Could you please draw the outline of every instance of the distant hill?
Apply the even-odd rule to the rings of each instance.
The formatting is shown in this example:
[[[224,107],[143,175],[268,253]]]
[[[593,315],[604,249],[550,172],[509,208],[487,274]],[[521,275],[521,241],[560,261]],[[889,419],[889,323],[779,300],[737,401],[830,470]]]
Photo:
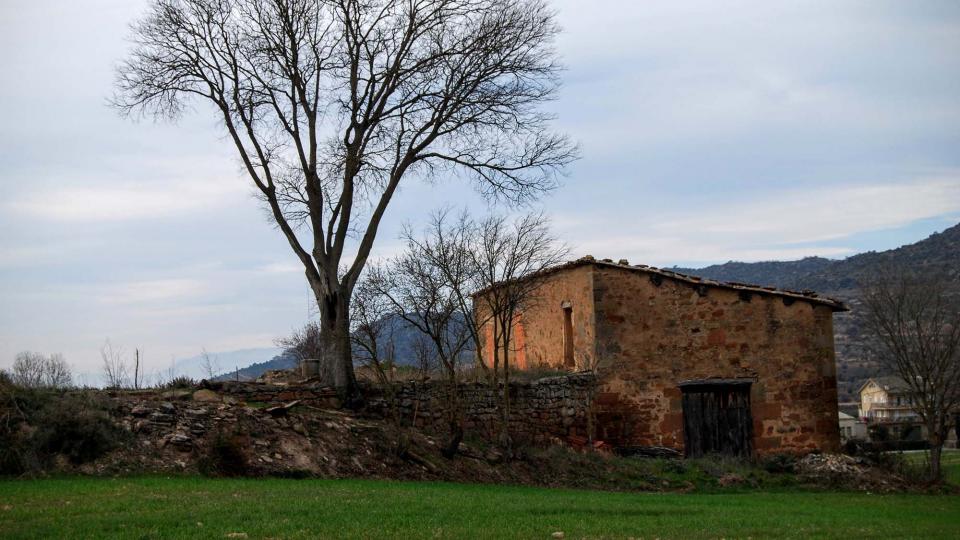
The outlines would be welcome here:
[[[955,280],[960,276],[960,223],[919,242],[894,249],[880,252],[871,251],[840,260],[835,260],[818,257],[810,257],[795,261],[774,261],[749,263],[731,262],[698,269],[675,267],[671,270],[718,280],[768,285],[793,289],[809,289],[824,293],[840,293],[857,289],[861,281],[892,265],[905,265],[913,268],[940,273]]]
[[[428,337],[409,324],[400,315],[391,315],[386,318],[386,327],[383,336],[391,336],[394,357],[397,365],[404,366],[418,366],[420,362],[417,350],[419,341]],[[219,380],[232,380],[236,378],[240,380],[255,380],[268,370],[290,369],[299,366],[299,360],[297,354],[289,350],[282,351],[277,349],[278,353],[268,360],[249,364],[240,369],[230,368],[224,364],[222,375],[215,378]],[[385,357],[387,353],[387,344],[389,340],[385,339],[380,345],[380,354]],[[472,349],[465,351],[465,356],[472,355]]]
[[[696,269],[674,267],[674,271],[719,280],[768,285],[797,290],[807,289],[843,300],[852,310],[848,313],[839,313],[835,318],[838,370],[838,387],[841,401],[857,399],[855,392],[868,377],[880,375],[881,367],[871,360],[867,347],[867,336],[864,331],[863,311],[859,296],[861,285],[890,267],[903,266],[944,276],[960,285],[960,223],[918,242],[882,252],[871,251],[840,260],[811,257],[796,261],[779,261],[748,263],[733,262]]]
[[[218,352],[209,352],[210,357],[218,366],[218,372],[232,372],[238,367],[245,367],[258,362],[264,362],[281,353],[282,349],[274,347],[264,347]],[[175,375],[182,375],[197,379],[201,379],[207,376],[202,365],[203,361],[202,354],[177,360],[174,364]]]
[[[695,275],[726,282],[736,282],[774,286],[784,288],[791,288],[799,280],[806,276],[821,271],[839,261],[818,257],[809,257],[796,261],[770,261],[749,263],[741,262],[729,262],[698,269],[675,267],[669,269],[677,272]]]
[[[299,362],[297,356],[290,351],[283,351],[266,361],[253,363],[241,369],[226,370],[223,374],[215,378],[215,380],[233,380],[238,379],[242,381],[246,381],[255,380],[268,370],[276,370],[289,369],[297,367]]]

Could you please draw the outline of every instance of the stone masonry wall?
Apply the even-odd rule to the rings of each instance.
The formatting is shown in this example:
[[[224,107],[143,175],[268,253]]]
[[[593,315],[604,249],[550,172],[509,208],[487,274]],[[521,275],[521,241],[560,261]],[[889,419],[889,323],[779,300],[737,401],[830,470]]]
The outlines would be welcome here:
[[[563,369],[563,302],[569,302],[572,312],[575,370],[583,371],[590,368],[594,359],[594,329],[592,268],[584,267],[545,277],[537,290],[536,300],[527,307],[520,316],[519,324],[515,326],[514,339],[515,354],[510,364],[521,369],[546,368]],[[486,337],[487,345],[484,351],[485,362],[492,366],[492,328],[488,323],[482,331]]]
[[[598,438],[616,445],[651,445],[683,448],[682,394],[678,384],[684,380],[718,378],[748,378],[754,381],[751,387],[751,410],[753,421],[753,447],[758,454],[836,450],[839,445],[832,310],[827,306],[775,296],[709,287],[698,287],[668,279],[656,280],[641,272],[598,266],[594,277],[600,386],[596,401]]]
[[[591,373],[576,373],[568,375],[510,384],[510,434],[515,440],[532,443],[545,443],[557,440],[580,445],[587,440],[587,411],[597,380]],[[396,384],[396,399],[401,420],[406,425],[414,425],[429,432],[445,433],[448,428],[449,385],[438,381],[406,381]],[[294,401],[322,408],[334,408],[339,406],[335,391],[331,388],[314,385],[277,385],[243,382],[211,383],[218,394],[246,403],[257,402],[269,405],[277,405]],[[501,420],[499,405],[503,394],[503,384],[496,387],[479,383],[462,383],[457,386],[457,400],[461,407],[465,432],[494,440],[499,432]],[[364,386],[365,414],[385,418],[393,415],[393,406],[384,388],[379,386]]]
[[[266,384],[261,383],[224,381],[226,382],[208,383],[216,392],[243,402],[252,403],[261,403],[274,405],[298,401],[304,404],[325,408],[335,408],[340,406],[335,390],[326,386],[308,384],[302,385]]]
[[[582,445],[587,439],[587,411],[596,380],[592,373],[577,373],[566,376],[550,377],[527,383],[510,383],[510,435],[515,440],[530,443],[546,443],[558,441]],[[396,397],[402,422],[408,425],[413,424],[426,431],[445,433],[448,428],[448,408],[450,387],[442,382],[411,382],[399,384]],[[457,396],[463,415],[465,432],[494,440],[499,432],[501,421],[499,405],[502,399],[503,385],[496,387],[480,383],[458,384]],[[391,415],[391,404],[382,388],[370,388],[367,393],[366,412],[386,418]]]

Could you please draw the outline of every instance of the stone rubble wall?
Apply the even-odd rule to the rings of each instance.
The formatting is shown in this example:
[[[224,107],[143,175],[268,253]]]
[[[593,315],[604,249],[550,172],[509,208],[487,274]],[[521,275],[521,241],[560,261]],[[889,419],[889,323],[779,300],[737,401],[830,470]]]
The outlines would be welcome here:
[[[400,381],[394,385],[394,398],[384,387],[377,385],[364,386],[365,403],[363,413],[372,417],[391,419],[398,410],[402,425],[414,426],[425,431],[439,434],[448,433],[451,414],[451,403],[457,403],[466,436],[476,435],[494,441],[500,432],[503,385],[493,386],[481,383],[461,383],[457,385],[455,399],[451,399],[449,385],[444,381]],[[560,441],[576,445],[585,444],[588,434],[588,409],[597,380],[592,373],[583,372],[510,384],[510,436],[516,440],[537,444]],[[339,404],[335,390],[320,385],[272,384],[241,382],[210,383],[218,394],[240,402],[274,405],[298,401],[303,404],[324,408],[337,408]]]
[[[315,384],[272,384],[226,381],[221,383],[207,383],[211,388],[221,395],[228,396],[239,401],[247,403],[259,403],[277,405],[297,401],[303,404],[324,408],[338,408],[340,404],[335,390],[329,387]]]
[[[588,409],[597,380],[593,374],[584,372],[521,383],[510,383],[510,435],[514,440],[535,444],[562,442],[577,445],[586,444],[588,433]],[[450,385],[440,381],[417,382],[410,381],[397,384],[394,402],[382,386],[368,390],[366,413],[390,419],[397,409],[402,423],[440,434],[448,432],[450,416]],[[500,405],[503,399],[503,385],[493,386],[481,383],[463,383],[458,385],[456,396],[466,436],[475,435],[495,441],[502,425]]]

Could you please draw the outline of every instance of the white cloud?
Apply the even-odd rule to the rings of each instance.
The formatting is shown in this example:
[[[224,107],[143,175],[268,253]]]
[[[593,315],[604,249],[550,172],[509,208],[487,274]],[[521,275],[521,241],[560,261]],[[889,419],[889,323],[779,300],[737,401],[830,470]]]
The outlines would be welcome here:
[[[624,216],[624,222],[608,217],[595,220],[589,226],[561,227],[579,250],[600,257],[638,257],[637,262],[651,264],[670,264],[689,261],[709,262],[775,260],[789,260],[814,255],[836,257],[853,254],[855,249],[835,244],[857,234],[900,227],[922,219],[960,213],[960,171],[951,171],[938,175],[903,183],[847,185],[806,190],[782,190],[751,198],[715,201],[703,208],[692,208],[646,216],[638,220],[631,216]],[[629,231],[631,233],[612,236],[603,232],[612,230]]]
[[[794,244],[818,242],[842,238],[858,233],[899,227],[920,219],[934,217],[960,210],[960,172],[948,175],[897,184],[863,185],[842,186],[812,190],[786,190],[758,199],[731,204],[723,204],[716,210],[655,225],[655,230],[669,234],[676,234],[682,231],[695,231],[699,234],[718,235],[747,235],[751,238],[762,237],[778,244]]]
[[[11,210],[33,218],[61,222],[105,222],[152,219],[182,214],[196,213],[231,204],[244,195],[244,187],[240,181],[197,180],[193,181],[177,181],[166,184],[153,183],[145,186],[128,183],[122,183],[105,186],[57,188],[27,193],[18,200],[7,203]]]
[[[194,279],[161,279],[157,280],[136,281],[116,284],[106,286],[100,299],[101,302],[109,304],[148,304],[180,299],[191,299],[199,296],[209,289],[202,281]]]

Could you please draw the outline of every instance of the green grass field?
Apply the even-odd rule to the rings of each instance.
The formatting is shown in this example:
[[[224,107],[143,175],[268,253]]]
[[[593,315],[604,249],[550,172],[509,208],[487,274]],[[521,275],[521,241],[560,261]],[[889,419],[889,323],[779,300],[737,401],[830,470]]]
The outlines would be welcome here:
[[[550,538],[554,531],[563,531],[567,538],[703,538],[732,537],[773,538],[866,538],[957,538],[960,534],[960,497],[939,495],[873,495],[864,493],[772,492],[701,494],[618,493],[462,484],[340,480],[149,478],[122,479],[73,478],[23,481],[0,481],[0,538],[187,538],[242,538],[244,533],[250,538]]]

